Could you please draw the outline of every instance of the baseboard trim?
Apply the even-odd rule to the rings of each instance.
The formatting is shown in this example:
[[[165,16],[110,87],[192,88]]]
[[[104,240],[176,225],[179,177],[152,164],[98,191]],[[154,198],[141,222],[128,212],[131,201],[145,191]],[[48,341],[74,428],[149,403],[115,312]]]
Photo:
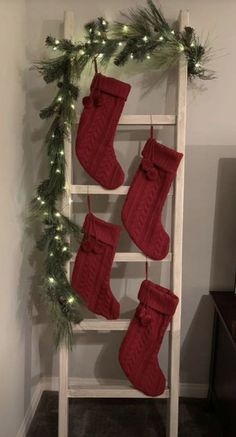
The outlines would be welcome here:
[[[208,392],[208,388],[209,388],[208,384],[198,384],[184,383],[180,383],[180,397],[188,398],[203,399],[207,398]]]
[[[41,381],[39,381],[35,389],[29,406],[27,410],[24,418],[16,437],[26,437],[26,435],[30,426],[32,420],[36,411],[38,405],[42,394],[43,389],[42,391]]]
[[[42,377],[36,387],[29,406],[26,412],[26,414],[18,432],[16,437],[26,437],[27,432],[29,428],[40,400],[41,396],[44,391],[58,391],[59,385],[59,377]],[[208,384],[196,384],[180,383],[180,396],[186,398],[194,398],[203,399],[207,397],[208,389]],[[75,378],[70,377],[69,380],[69,384],[71,387],[81,385],[92,385],[99,384],[98,380],[94,378]],[[120,380],[112,380],[106,379],[106,384],[119,384]]]
[[[208,391],[208,384],[198,384],[180,383],[180,397],[193,398],[206,398]],[[43,377],[41,380],[42,391],[48,390],[48,391],[52,390],[53,391],[58,391],[59,385],[59,379],[56,377]],[[99,381],[95,378],[86,378],[71,377],[69,380],[69,384],[71,387],[80,385],[84,386],[93,385],[99,385]],[[120,380],[106,379],[106,384],[117,385],[121,382]]]

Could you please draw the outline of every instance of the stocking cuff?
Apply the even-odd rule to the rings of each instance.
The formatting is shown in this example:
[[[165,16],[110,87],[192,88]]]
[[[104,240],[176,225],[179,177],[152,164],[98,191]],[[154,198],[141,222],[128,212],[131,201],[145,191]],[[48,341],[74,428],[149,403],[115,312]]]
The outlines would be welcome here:
[[[140,302],[163,314],[173,315],[178,304],[179,300],[177,296],[168,289],[154,283],[148,280],[144,280],[141,285],[138,296]]]
[[[142,152],[143,157],[153,162],[156,166],[161,168],[167,172],[176,173],[180,162],[183,156],[183,154],[162,144],[157,142],[154,138],[150,138],[146,143]]]
[[[128,96],[131,89],[130,85],[126,83],[110,77],[105,76],[99,73],[96,73],[93,79],[91,86],[91,91],[93,91],[96,87],[96,90],[99,90],[107,94],[122,98],[122,99],[126,100]]]
[[[85,234],[95,237],[97,240],[116,248],[118,244],[121,230],[121,227],[105,221],[96,217],[91,212],[86,215],[85,221],[83,227]]]

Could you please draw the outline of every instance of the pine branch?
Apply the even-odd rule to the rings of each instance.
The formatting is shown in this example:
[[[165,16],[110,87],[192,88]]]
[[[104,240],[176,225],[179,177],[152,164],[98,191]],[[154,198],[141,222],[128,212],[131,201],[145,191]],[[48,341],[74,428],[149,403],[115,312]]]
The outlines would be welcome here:
[[[57,39],[49,35],[46,40],[46,46],[52,49],[55,55],[51,59],[43,60],[34,65],[46,83],[55,83],[56,87],[55,96],[48,106],[40,110],[40,118],[52,120],[45,139],[45,146],[47,151],[49,168],[48,177],[39,184],[36,190],[36,194],[32,202],[32,218],[38,220],[42,226],[42,232],[36,247],[45,252],[45,273],[42,283],[41,294],[47,305],[54,330],[56,344],[65,339],[70,346],[72,342],[72,323],[79,322],[81,318],[79,310],[82,303],[77,295],[71,288],[66,275],[66,263],[70,260],[72,255],[68,243],[68,236],[73,235],[80,241],[82,234],[81,229],[60,211],[58,207],[60,201],[65,193],[65,175],[66,167],[64,145],[75,119],[75,107],[79,94],[79,81],[87,65],[96,59],[99,65],[107,65],[111,61],[120,67],[133,60],[146,63],[149,69],[151,57],[157,70],[166,69],[176,64],[182,55],[186,57],[188,64],[188,77],[192,79],[197,77],[201,79],[214,79],[214,73],[206,69],[205,64],[209,57],[209,49],[206,44],[201,44],[195,30],[191,27],[185,27],[184,32],[176,32],[166,21],[160,9],[158,9],[152,0],[147,0],[147,6],[129,10],[126,14],[121,15],[123,21],[110,24],[103,17],[99,17],[85,25],[84,41],[76,43],[66,39]]]

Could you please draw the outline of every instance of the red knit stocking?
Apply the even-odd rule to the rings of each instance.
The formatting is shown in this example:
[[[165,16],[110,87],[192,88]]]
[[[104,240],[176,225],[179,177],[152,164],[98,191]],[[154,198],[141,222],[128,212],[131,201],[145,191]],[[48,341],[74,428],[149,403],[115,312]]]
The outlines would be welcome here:
[[[143,158],[133,180],[124,204],[122,211],[122,220],[130,236],[137,246],[149,257],[157,260],[162,259],[167,255],[169,248],[169,237],[163,227],[161,220],[161,213],[172,182],[174,178],[181,159],[183,155],[159,143],[151,137],[146,143],[142,152]]]
[[[92,80],[90,96],[83,98],[84,109],[81,116],[77,134],[76,145],[76,150],[77,156],[81,164],[89,174],[100,184],[108,189],[113,189],[119,187],[124,182],[124,174],[122,169],[116,158],[113,146],[114,137],[117,125],[126,100],[131,89],[130,85],[110,77],[107,77],[97,72]]]
[[[88,308],[93,312],[109,319],[115,319],[119,317],[120,305],[113,295],[110,286],[110,273],[115,252],[119,239],[121,227],[106,222],[96,217],[91,212],[87,214],[83,227],[85,234],[76,258],[72,276],[72,286],[77,293],[84,299]]]
[[[140,303],[133,318],[120,348],[119,357],[120,364],[128,378],[134,386],[136,388],[149,396],[158,396],[165,390],[166,382],[165,377],[159,366],[157,355],[159,351],[163,338],[165,332],[178,304],[178,297],[174,295],[171,291],[152,282],[146,279],[142,282],[138,296]]]

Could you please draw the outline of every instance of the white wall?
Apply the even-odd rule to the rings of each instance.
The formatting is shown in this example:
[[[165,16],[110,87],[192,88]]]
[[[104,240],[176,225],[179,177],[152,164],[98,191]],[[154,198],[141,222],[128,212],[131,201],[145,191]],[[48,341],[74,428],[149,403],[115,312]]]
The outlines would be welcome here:
[[[212,308],[208,294],[210,287],[232,289],[236,246],[234,194],[234,169],[236,153],[235,143],[234,94],[234,74],[235,66],[234,51],[236,34],[234,20],[236,5],[234,1],[225,2],[208,0],[200,1],[177,1],[173,2],[169,0],[164,3],[164,14],[171,20],[175,20],[181,7],[190,9],[191,24],[204,39],[209,32],[210,44],[213,48],[213,61],[210,66],[217,71],[217,80],[210,82],[197,81],[189,85],[187,135],[185,207],[184,221],[183,300],[181,381],[188,383],[207,383],[208,377],[212,320]],[[118,17],[118,10],[127,9],[127,1],[120,0],[118,9],[115,2],[103,0],[99,2],[91,0],[85,3],[72,0],[66,2],[53,0],[37,2],[32,0],[27,2],[28,18],[28,44],[32,57],[37,58],[46,53],[42,43],[47,34],[61,36],[64,9],[74,10],[78,27],[78,36],[82,34],[82,27],[85,22],[97,16],[104,15],[109,19]],[[112,66],[107,72],[132,83],[132,92],[125,108],[126,113],[151,113],[171,112],[175,94],[174,75],[170,73],[164,82],[158,82],[156,72],[137,74],[134,67],[130,66],[124,71]],[[80,348],[75,348],[71,362],[71,374],[88,377],[95,375],[99,377],[123,377],[117,362],[117,350],[121,340],[120,334],[102,335],[87,335],[80,338]],[[143,266],[120,266],[113,268],[112,286],[116,295],[121,301],[124,317],[125,307],[129,311],[135,307],[138,286],[143,277]],[[118,133],[116,145],[118,156],[127,171],[132,162],[133,156],[148,135],[148,131]],[[48,96],[42,81],[35,76],[29,80],[40,90],[32,101],[31,116],[31,125],[37,128],[42,126],[37,117],[38,108],[48,102]],[[93,199],[94,209],[101,217],[110,218],[117,223],[122,201],[115,206],[115,215],[112,211],[114,199]],[[41,349],[46,351],[47,359],[42,358],[43,371],[46,375],[57,374],[57,356],[51,357],[49,352],[51,348],[50,344],[43,343]],[[168,285],[168,267],[165,263],[162,268],[152,268],[151,278],[159,281],[164,285]],[[174,138],[174,131],[166,127],[159,134],[159,138],[172,146]],[[80,212],[78,220],[82,223],[85,207],[80,200],[75,210]],[[167,348],[165,343],[162,349],[161,360],[165,368]],[[87,92],[89,78],[81,84],[83,96]],[[121,244],[122,248],[132,247],[124,235]],[[219,230],[225,224],[227,228],[226,237],[220,236]],[[75,180],[78,180],[79,166],[75,160]],[[167,229],[169,225],[170,207],[166,208]],[[79,180],[85,182],[89,178],[80,172]],[[227,208],[223,215],[220,207],[221,203]],[[130,1],[128,6],[133,6],[138,2]],[[34,146],[39,148],[41,139]],[[227,200],[223,201],[226,192]]]
[[[32,239],[27,229],[26,218],[30,198],[32,194],[33,176],[32,158],[33,154],[29,141],[27,116],[26,83],[26,73],[29,67],[26,50],[27,45],[26,36],[26,15],[25,2],[21,0],[1,1],[1,13],[0,37],[1,41],[1,67],[0,72],[1,106],[1,153],[0,166],[1,214],[0,237],[1,244],[0,259],[1,294],[0,317],[0,391],[1,395],[0,404],[0,437],[15,437],[21,425],[40,376],[38,349],[38,336],[30,318],[30,306],[29,294],[31,287],[31,278],[33,271],[29,257],[32,247]]]
[[[26,0],[26,10],[23,1],[2,1],[4,17],[1,29],[2,41],[8,40],[8,45],[2,49],[7,63],[1,67],[4,105],[2,112],[2,125],[1,188],[3,192],[1,199],[3,220],[1,261],[3,298],[0,335],[2,361],[1,384],[6,396],[0,409],[5,418],[10,405],[16,417],[4,420],[6,431],[1,437],[13,437],[30,398],[29,388],[36,383],[41,369],[42,375],[57,375],[57,356],[53,351],[48,327],[44,322],[44,311],[41,312],[32,331],[26,308],[28,291],[37,283],[35,252],[31,257],[32,271],[29,265],[28,256],[33,243],[24,232],[24,221],[26,205],[33,192],[32,186],[40,181],[47,170],[44,159],[41,166],[37,164],[45,155],[42,144],[47,127],[38,117],[38,110],[48,103],[54,87],[45,86],[36,72],[27,70],[27,64],[48,55],[43,43],[47,34],[61,36],[64,9],[74,10],[80,36],[83,23],[97,16],[104,15],[109,19],[118,17],[118,10],[125,10],[128,6],[134,6],[138,2],[120,0],[119,5],[111,0],[86,1],[68,0]],[[232,289],[236,248],[235,220],[236,216],[235,191],[236,158],[235,137],[236,132],[235,117],[235,24],[236,4],[233,0],[225,2],[217,0],[192,1],[186,0],[167,1],[163,4],[165,16],[172,20],[176,19],[180,8],[189,8],[192,24],[199,34],[210,34],[210,44],[214,49],[212,67],[217,71],[218,79],[211,82],[197,81],[189,85],[187,135],[185,204],[184,225],[183,296],[181,381],[185,383],[207,383],[208,376],[212,319],[212,309],[208,294],[209,289]],[[131,65],[126,71],[111,66],[107,73],[132,83],[132,92],[125,108],[126,113],[151,113],[170,112],[175,95],[174,76],[171,72],[163,82],[157,81],[158,75],[154,72],[137,74]],[[88,334],[80,338],[81,348],[75,348],[71,365],[71,374],[87,377],[95,375],[99,378],[123,376],[117,362],[117,350],[122,337],[118,334],[96,336]],[[124,315],[125,307],[130,312],[136,305],[137,288],[143,277],[143,266],[116,266],[113,270],[112,288],[121,301]],[[139,149],[149,134],[146,130],[138,132],[122,132],[117,135],[116,147],[119,158],[127,171],[132,162],[132,157]],[[94,210],[101,216],[118,220],[121,203],[116,206],[106,198],[102,201],[94,198]],[[152,269],[151,278],[168,286],[168,264]],[[159,137],[169,145],[173,145],[174,133],[169,127],[157,133]],[[162,365],[166,367],[166,342],[161,353]],[[131,247],[125,235],[121,243],[122,248]],[[166,221],[169,228],[170,204],[166,210]],[[80,200],[76,208],[84,214],[85,210]],[[82,84],[82,94],[86,94],[88,81]],[[79,166],[75,161],[75,172],[79,174]],[[81,175],[80,180],[88,180],[85,175]],[[117,213],[111,214],[112,206]],[[29,276],[33,277],[32,285]]]

